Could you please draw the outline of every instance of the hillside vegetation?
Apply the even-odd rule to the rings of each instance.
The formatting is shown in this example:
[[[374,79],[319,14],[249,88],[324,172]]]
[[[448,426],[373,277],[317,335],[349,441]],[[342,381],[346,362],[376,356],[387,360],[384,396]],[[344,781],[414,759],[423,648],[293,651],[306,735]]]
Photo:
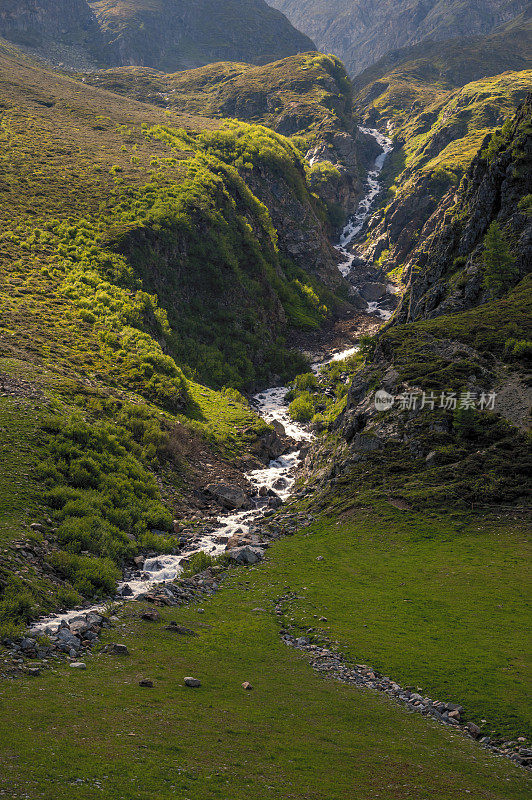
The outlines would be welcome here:
[[[274,372],[285,378],[306,366],[304,357],[288,348],[284,338],[292,328],[317,328],[342,302],[334,293],[341,283],[326,233],[325,210],[309,189],[300,153],[289,140],[264,127],[168,113],[46,71],[4,44],[0,51],[2,73],[0,178],[7,198],[0,213],[1,290],[0,357],[2,423],[12,444],[2,452],[4,534],[7,541],[26,539],[31,518],[44,513],[52,516],[56,532],[49,543],[36,533],[33,539],[41,555],[28,571],[17,566],[17,553],[7,549],[2,568],[0,614],[10,625],[60,603],[71,605],[82,596],[111,592],[122,563],[141,549],[175,549],[172,519],[185,511],[200,470],[192,454],[204,449],[207,461],[225,460],[227,470],[242,459],[260,464],[253,455],[261,436],[274,435],[233,388],[263,384]],[[307,228],[308,244],[291,253],[289,216]],[[270,181],[282,203],[286,230],[277,231],[262,195],[276,215]],[[20,462],[11,462],[11,447],[21,452]],[[199,380],[216,389],[232,387],[219,394],[198,384]]]
[[[257,121],[288,135],[302,134],[336,125],[351,130],[353,126],[351,106],[352,94],[351,84],[340,61],[332,56],[305,53],[262,66],[226,62],[211,64],[201,68],[169,74],[136,67],[114,69],[86,75],[85,79],[104,88],[183,113],[192,113],[211,117],[228,116]]]

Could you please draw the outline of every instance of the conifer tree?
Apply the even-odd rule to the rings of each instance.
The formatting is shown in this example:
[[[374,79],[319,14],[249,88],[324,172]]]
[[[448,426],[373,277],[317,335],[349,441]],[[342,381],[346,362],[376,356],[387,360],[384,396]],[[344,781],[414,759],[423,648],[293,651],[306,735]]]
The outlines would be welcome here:
[[[484,240],[484,286],[495,294],[499,294],[511,287],[517,275],[517,269],[515,265],[515,259],[512,254],[500,226],[497,221],[492,221]]]

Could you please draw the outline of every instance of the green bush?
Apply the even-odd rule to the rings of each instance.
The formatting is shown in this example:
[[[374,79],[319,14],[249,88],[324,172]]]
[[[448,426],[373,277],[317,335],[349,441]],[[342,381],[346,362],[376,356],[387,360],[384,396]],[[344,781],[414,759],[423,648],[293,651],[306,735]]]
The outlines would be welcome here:
[[[305,392],[298,396],[290,403],[288,411],[292,419],[299,422],[309,422],[314,415],[315,411],[314,399],[312,397],[309,392]]]
[[[54,569],[63,577],[67,579],[80,594],[89,597],[101,596],[114,593],[115,586],[121,574],[114,563],[108,558],[96,558],[59,551],[52,553],[49,560]]]
[[[295,387],[300,391],[311,391],[317,388],[318,383],[316,375],[311,372],[309,373],[304,373],[296,377],[295,382]]]

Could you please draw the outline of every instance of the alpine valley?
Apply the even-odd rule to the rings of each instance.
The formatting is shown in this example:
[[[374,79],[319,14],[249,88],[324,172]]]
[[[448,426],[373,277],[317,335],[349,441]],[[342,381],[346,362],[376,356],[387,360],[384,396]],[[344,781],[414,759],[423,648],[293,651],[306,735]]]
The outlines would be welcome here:
[[[249,800],[523,800],[529,796],[532,749],[528,588],[531,373],[532,153],[532,76],[530,4],[521,0],[328,0],[195,0],[5,0],[0,7],[0,544],[0,797],[39,800]]]

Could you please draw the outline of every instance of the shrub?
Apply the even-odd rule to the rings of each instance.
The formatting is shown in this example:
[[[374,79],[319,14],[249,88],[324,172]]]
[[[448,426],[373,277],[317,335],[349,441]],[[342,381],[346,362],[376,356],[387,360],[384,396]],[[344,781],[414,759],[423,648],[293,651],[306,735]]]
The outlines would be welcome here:
[[[113,593],[116,583],[120,577],[120,572],[110,559],[95,558],[60,551],[52,553],[50,557],[50,565],[63,577],[70,581],[76,590],[86,597],[93,597]]]
[[[314,415],[315,411],[314,401],[310,393],[305,392],[298,396],[290,403],[288,411],[293,420],[300,422],[309,422]]]
[[[295,381],[295,385],[298,390],[303,391],[309,391],[313,390],[317,388],[317,379],[315,373],[309,372],[311,373],[304,373],[296,377]]]

